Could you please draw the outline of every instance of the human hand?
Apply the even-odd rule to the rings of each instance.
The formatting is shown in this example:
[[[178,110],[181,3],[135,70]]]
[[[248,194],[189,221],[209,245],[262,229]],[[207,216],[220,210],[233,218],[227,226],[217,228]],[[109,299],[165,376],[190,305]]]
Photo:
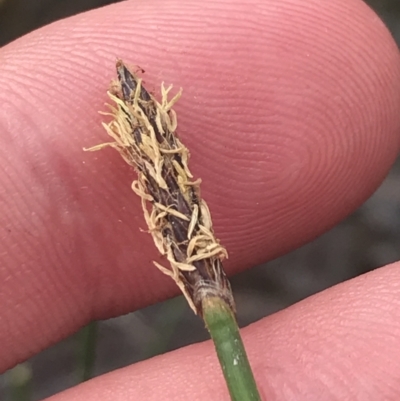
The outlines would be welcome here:
[[[134,177],[115,152],[84,153],[81,149],[107,140],[97,110],[103,110],[116,56],[145,68],[147,86],[156,88],[163,80],[185,90],[177,108],[180,135],[191,151],[191,170],[203,180],[202,191],[212,211],[216,233],[231,254],[225,269],[232,274],[287,252],[329,229],[363,202],[381,182],[399,151],[400,105],[400,62],[397,47],[379,19],[359,0],[309,1],[289,0],[273,2],[253,1],[186,2],[161,0],[149,2],[125,2],[60,21],[13,42],[0,51],[1,202],[0,339],[3,346],[0,367],[3,371],[74,332],[90,321],[120,315],[177,294],[174,284],[151,265],[157,254],[150,236],[139,231],[144,225],[139,201],[128,186]],[[266,400],[398,400],[400,392],[398,344],[400,337],[400,276],[397,263],[334,287],[244,329],[243,335],[260,389]],[[206,341],[99,377],[54,397],[54,401],[103,400],[218,400],[229,399],[211,343]]]

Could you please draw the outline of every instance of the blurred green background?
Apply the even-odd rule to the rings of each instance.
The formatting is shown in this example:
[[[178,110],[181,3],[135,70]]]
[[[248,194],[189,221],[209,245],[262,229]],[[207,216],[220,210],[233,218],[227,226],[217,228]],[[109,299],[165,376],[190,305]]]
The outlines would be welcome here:
[[[278,310],[337,283],[396,260],[400,259],[400,164],[398,161],[385,181],[373,197],[351,216],[332,230],[313,242],[279,259],[232,278],[235,296],[238,306],[238,317],[240,325],[246,325]],[[39,400],[76,384],[88,374],[98,375],[182,346],[208,338],[201,321],[191,313],[182,297],[174,299],[128,315],[90,325],[79,333],[32,358],[27,362],[0,376],[0,400],[14,401]],[[1,46],[39,27],[56,20],[98,7],[117,2],[108,0],[0,0],[0,42]],[[373,7],[386,23],[396,40],[400,43],[400,0],[367,0],[368,4]]]

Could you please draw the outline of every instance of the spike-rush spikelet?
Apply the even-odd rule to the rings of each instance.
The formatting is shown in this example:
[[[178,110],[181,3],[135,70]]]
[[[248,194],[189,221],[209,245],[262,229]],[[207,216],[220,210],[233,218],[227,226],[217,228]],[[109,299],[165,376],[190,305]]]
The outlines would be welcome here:
[[[128,164],[134,167],[138,174],[138,180],[133,182],[132,190],[141,197],[144,216],[157,248],[170,262],[171,268],[166,268],[154,262],[161,271],[173,278],[185,296],[194,312],[202,315],[202,301],[210,297],[218,297],[223,299],[234,312],[235,308],[230,286],[222,267],[222,260],[228,255],[225,249],[214,236],[210,213],[206,203],[200,196],[200,179],[194,180],[188,166],[189,152],[176,135],[177,121],[176,115],[172,108],[181,95],[181,91],[169,100],[168,95],[172,87],[165,88],[164,84],[161,85],[161,104],[142,86],[142,80],[126,67],[122,61],[118,60],[116,65],[118,78],[111,86],[109,96],[116,105],[110,106],[113,119],[109,124],[103,124],[108,134],[113,138],[114,142],[95,146],[89,150],[97,150],[107,146],[117,149]]]

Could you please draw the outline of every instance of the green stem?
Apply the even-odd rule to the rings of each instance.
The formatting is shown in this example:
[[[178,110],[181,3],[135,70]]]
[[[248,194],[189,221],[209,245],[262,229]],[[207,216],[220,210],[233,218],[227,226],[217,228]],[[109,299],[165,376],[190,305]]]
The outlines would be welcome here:
[[[227,304],[221,299],[217,297],[205,298],[202,303],[203,311],[203,318],[213,340],[216,350],[230,394],[232,401],[261,401],[261,399],[247,356],[240,334],[238,326],[233,312]]]
[[[80,378],[81,382],[89,380],[92,376],[94,367],[96,353],[97,335],[97,322],[92,322],[80,330],[80,344],[79,363],[80,368],[79,370]]]

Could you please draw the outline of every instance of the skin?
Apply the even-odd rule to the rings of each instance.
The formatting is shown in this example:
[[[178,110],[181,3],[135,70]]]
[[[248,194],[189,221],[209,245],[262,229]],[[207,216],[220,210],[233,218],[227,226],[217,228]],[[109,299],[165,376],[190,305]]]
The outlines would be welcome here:
[[[144,68],[147,87],[156,92],[161,80],[185,89],[177,107],[180,137],[191,151],[191,170],[203,179],[202,192],[212,211],[216,233],[231,254],[225,266],[230,275],[289,251],[329,229],[358,207],[380,185],[400,149],[400,60],[397,47],[380,20],[363,2],[355,0],[213,1],[144,0],[117,4],[63,20],[23,37],[0,50],[0,314],[1,372],[73,333],[93,319],[103,319],[123,314],[178,294],[174,284],[150,263],[158,258],[150,237],[138,230],[145,227],[138,198],[128,188],[135,175],[113,150],[85,154],[81,148],[107,141],[98,110],[105,110],[106,91],[117,57]],[[395,263],[334,287],[243,329],[243,335],[261,392],[266,400],[398,400],[400,396],[400,265]],[[229,400],[211,343],[205,341],[102,376],[53,397],[52,401],[128,400]]]

